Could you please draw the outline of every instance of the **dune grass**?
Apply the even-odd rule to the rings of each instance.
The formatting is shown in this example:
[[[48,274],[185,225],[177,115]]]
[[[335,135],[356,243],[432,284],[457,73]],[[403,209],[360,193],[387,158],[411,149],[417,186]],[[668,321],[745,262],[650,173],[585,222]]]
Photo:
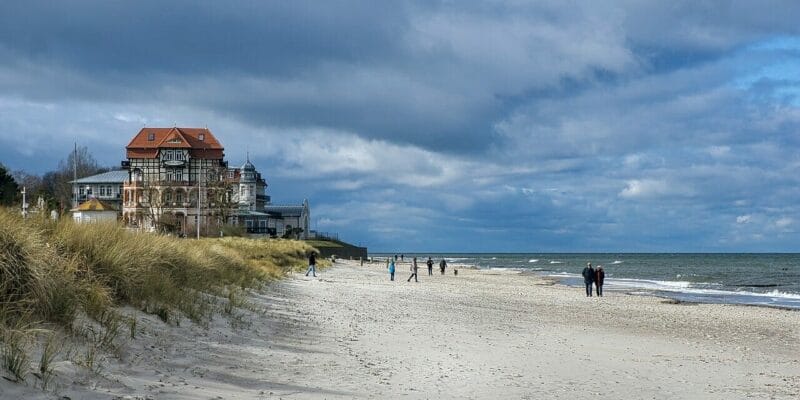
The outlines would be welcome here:
[[[30,327],[43,327],[85,337],[93,343],[91,349],[112,347],[117,336],[135,337],[136,321],[118,313],[118,307],[129,306],[157,315],[166,323],[176,322],[180,318],[187,318],[201,324],[215,313],[230,314],[233,308],[243,304],[241,291],[259,287],[286,274],[289,270],[304,267],[307,253],[316,250],[300,241],[233,238],[190,240],[154,234],[128,231],[117,224],[76,224],[66,219],[57,222],[33,218],[24,220],[9,210],[0,209],[0,341],[3,367],[15,379],[24,380],[31,363],[28,353],[33,343]],[[49,339],[41,349],[49,354],[39,369],[43,375],[52,361],[53,343]],[[74,323],[88,319],[92,324],[76,327]],[[130,335],[119,335],[128,329]]]

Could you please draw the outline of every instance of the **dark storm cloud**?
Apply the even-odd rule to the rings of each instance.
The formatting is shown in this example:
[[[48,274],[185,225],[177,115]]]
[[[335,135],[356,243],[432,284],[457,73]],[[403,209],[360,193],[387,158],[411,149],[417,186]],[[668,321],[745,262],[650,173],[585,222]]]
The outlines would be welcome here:
[[[793,1],[738,2],[634,1],[440,2],[89,1],[69,2],[8,1],[0,3],[0,160],[43,172],[76,140],[89,143],[104,164],[117,165],[127,140],[143,125],[208,125],[224,142],[231,163],[241,162],[247,149],[270,182],[270,193],[278,202],[295,202],[309,196],[321,230],[332,230],[385,251],[402,242],[410,249],[449,250],[481,245],[470,250],[664,250],[795,249],[800,180],[797,63],[800,4]]]
[[[100,99],[118,102],[179,102],[219,112],[231,113],[256,126],[325,126],[351,131],[363,136],[405,142],[452,152],[481,153],[496,139],[491,126],[515,107],[515,97],[543,90],[557,90],[565,82],[585,85],[606,78],[617,79],[649,69],[670,70],[716,59],[729,50],[767,34],[797,29],[790,18],[792,2],[758,7],[725,2],[718,8],[692,2],[610,4],[587,2],[565,7],[559,2],[514,3],[490,2],[268,2],[158,1],[126,2],[88,1],[68,3],[13,1],[0,5],[0,49],[4,91],[27,97],[49,99],[69,98]]]

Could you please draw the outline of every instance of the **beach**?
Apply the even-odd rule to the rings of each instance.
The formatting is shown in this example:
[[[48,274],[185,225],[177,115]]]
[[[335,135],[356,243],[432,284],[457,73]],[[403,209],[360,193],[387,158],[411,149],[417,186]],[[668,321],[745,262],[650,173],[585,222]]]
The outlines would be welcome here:
[[[408,263],[398,264],[396,281],[390,282],[383,263],[359,265],[358,261],[337,261],[333,267],[318,272],[317,279],[297,273],[250,296],[246,306],[229,317],[216,317],[206,328],[184,321],[178,326],[163,324],[156,316],[139,313],[138,337],[121,345],[118,356],[104,358],[100,372],[90,374],[64,361],[57,366],[56,395],[77,399],[217,399],[446,398],[661,399],[684,398],[725,399],[754,398],[794,399],[800,391],[800,311],[722,304],[695,304],[606,290],[605,297],[586,298],[583,289],[557,285],[541,277],[516,271],[460,269],[457,277],[449,267],[446,275],[428,276],[423,264],[418,283],[408,281]],[[53,398],[54,394],[5,382],[0,387],[0,397]]]

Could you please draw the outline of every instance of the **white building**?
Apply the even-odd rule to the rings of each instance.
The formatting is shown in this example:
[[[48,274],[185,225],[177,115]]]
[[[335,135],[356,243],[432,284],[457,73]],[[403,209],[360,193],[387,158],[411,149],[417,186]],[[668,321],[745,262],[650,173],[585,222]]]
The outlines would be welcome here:
[[[92,198],[96,198],[112,206],[118,210],[122,210],[122,188],[125,182],[128,178],[128,171],[122,170],[114,170],[71,181],[73,188],[72,207],[74,208]]]
[[[265,210],[269,216],[268,227],[275,230],[276,236],[282,236],[294,228],[299,228],[302,230],[299,235],[299,239],[308,239],[310,231],[310,212],[308,200],[304,200],[301,205],[266,205]]]
[[[73,220],[77,223],[110,222],[117,221],[119,214],[118,210],[108,204],[101,201],[96,198],[91,198],[71,210],[73,216]]]

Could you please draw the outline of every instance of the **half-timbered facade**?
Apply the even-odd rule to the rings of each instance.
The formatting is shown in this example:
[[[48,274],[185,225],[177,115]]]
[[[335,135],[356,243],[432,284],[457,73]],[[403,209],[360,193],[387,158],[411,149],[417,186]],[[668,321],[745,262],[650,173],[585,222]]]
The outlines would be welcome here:
[[[128,225],[151,230],[161,229],[184,233],[192,232],[198,221],[205,226],[215,223],[221,224],[227,220],[230,207],[231,195],[227,179],[227,166],[224,160],[224,148],[209,130],[204,128],[143,128],[126,147],[127,161],[123,161],[123,167],[128,170],[129,178],[123,186],[123,197],[122,218]]]

